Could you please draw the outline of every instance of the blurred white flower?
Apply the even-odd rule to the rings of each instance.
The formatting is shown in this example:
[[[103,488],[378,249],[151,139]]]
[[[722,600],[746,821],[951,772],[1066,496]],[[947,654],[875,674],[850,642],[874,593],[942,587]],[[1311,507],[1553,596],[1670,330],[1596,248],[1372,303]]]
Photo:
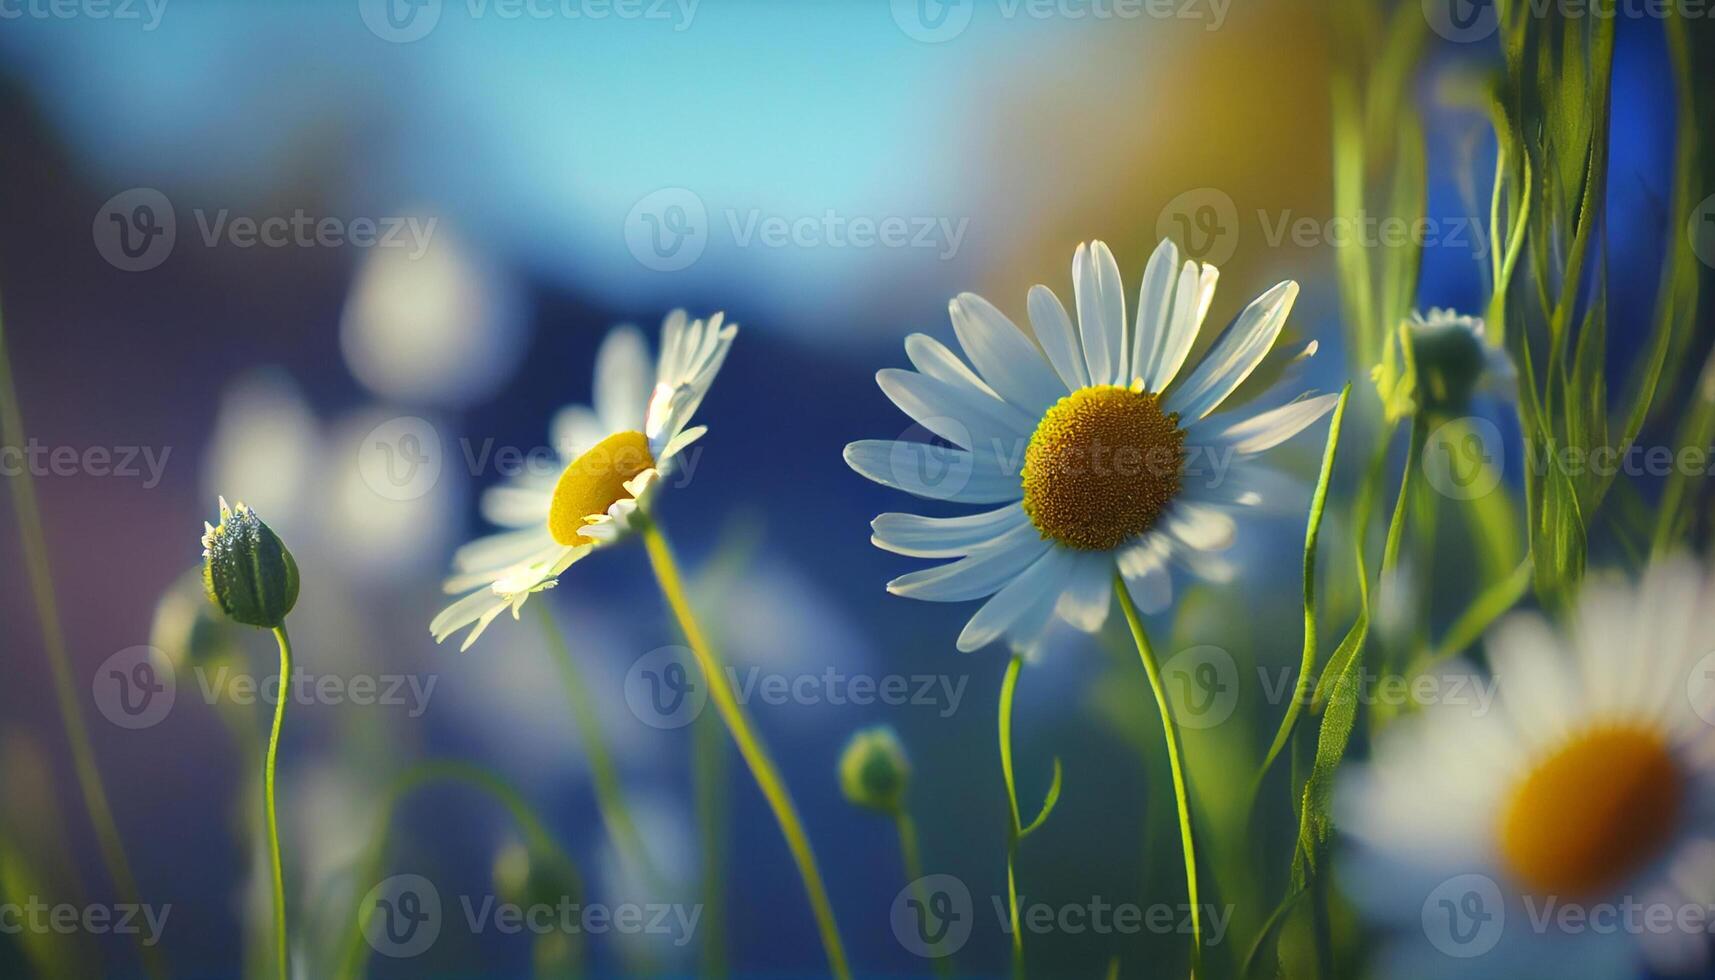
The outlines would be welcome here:
[[[346,363],[358,380],[383,400],[455,407],[479,401],[493,394],[515,371],[525,350],[524,302],[516,285],[459,241],[445,221],[420,217],[418,226],[427,235],[420,255],[415,244],[372,248],[366,253],[347,298],[340,333]]]

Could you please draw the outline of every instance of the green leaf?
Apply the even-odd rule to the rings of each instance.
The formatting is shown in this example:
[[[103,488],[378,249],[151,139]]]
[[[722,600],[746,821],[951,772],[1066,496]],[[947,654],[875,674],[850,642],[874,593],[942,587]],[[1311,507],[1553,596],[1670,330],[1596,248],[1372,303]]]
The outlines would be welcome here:
[[[1019,831],[1019,838],[1026,837],[1044,824],[1056,806],[1061,796],[1062,782],[1062,761],[1057,757],[1053,761],[1053,772],[1050,785],[1041,808],[1036,817]]]

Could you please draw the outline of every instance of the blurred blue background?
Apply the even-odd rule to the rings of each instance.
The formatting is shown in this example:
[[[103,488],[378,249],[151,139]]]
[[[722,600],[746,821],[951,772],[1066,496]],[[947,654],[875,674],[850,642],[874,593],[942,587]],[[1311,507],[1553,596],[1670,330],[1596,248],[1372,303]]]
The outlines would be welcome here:
[[[253,504],[296,552],[306,585],[293,622],[302,670],[315,675],[407,675],[435,685],[420,714],[398,705],[293,704],[281,760],[292,916],[308,925],[368,887],[352,879],[386,783],[421,758],[469,759],[516,781],[574,851],[593,898],[636,893],[613,868],[555,668],[534,622],[502,620],[467,654],[433,644],[427,629],[452,548],[484,531],[474,500],[505,474],[466,459],[484,447],[544,448],[553,410],[589,398],[592,352],[611,324],[634,321],[653,337],[666,310],[723,311],[742,331],[700,418],[712,427],[692,480],[664,497],[664,522],[698,581],[699,606],[732,663],[789,677],[931,675],[963,691],[957,703],[751,705],[806,818],[855,962],[864,973],[916,974],[927,966],[893,937],[888,911],[904,883],[891,823],[844,804],[833,773],[840,745],[860,725],[892,723],[910,749],[926,866],[966,882],[978,912],[961,970],[1002,974],[1006,808],[993,733],[1001,654],[958,655],[952,644],[969,609],[893,599],[882,585],[916,564],[870,547],[867,520],[909,502],[847,471],[840,447],[907,428],[871,380],[915,330],[950,340],[945,301],[974,289],[1022,322],[1026,289],[1043,281],[1069,300],[1070,254],[1081,239],[1109,240],[1132,291],[1150,249],[1186,205],[1226,200],[1234,217],[1211,242],[1185,243],[1223,266],[1211,319],[1223,322],[1279,278],[1304,284],[1291,329],[1324,344],[1311,380],[1333,390],[1345,379],[1332,244],[1270,234],[1279,222],[1330,215],[1327,32],[1315,2],[1188,3],[1185,16],[1032,16],[989,4],[961,5],[937,28],[916,4],[710,0],[638,7],[431,0],[402,28],[367,3],[171,3],[133,19],[35,11],[0,23],[0,295],[28,433],[46,447],[149,447],[163,463],[158,478],[48,474],[38,481],[69,642],[99,760],[144,894],[175,910],[162,946],[178,973],[214,976],[237,970],[254,881],[238,815],[256,762],[185,671],[170,715],[137,732],[109,723],[96,703],[105,659],[149,639],[158,601],[197,558],[217,493]],[[779,833],[735,756],[725,758],[716,853],[698,824],[693,729],[656,730],[628,712],[622,684],[636,658],[678,639],[638,548],[579,565],[545,597],[581,660],[653,848],[689,895],[721,867],[719,922],[684,949],[591,939],[593,969],[696,969],[711,937],[735,973],[818,972],[823,957]],[[1025,849],[1020,872],[1032,900],[1182,901],[1148,688],[1125,648],[1069,634],[1024,675],[1017,724],[1020,795],[1031,810],[1058,756],[1066,769],[1063,807]],[[110,895],[71,772],[9,508],[0,519],[5,663],[0,723],[14,824],[52,829],[86,895]],[[1660,255],[1673,117],[1659,35],[1621,30],[1613,146],[1611,249],[1640,273],[1613,278],[1616,361],[1643,335]],[[1275,665],[1297,660],[1300,518],[1275,518],[1241,539],[1241,579],[1156,626],[1176,644],[1217,643]],[[413,795],[401,813],[388,869],[428,875],[446,896],[486,893],[496,852],[512,835],[501,810],[455,787]],[[1432,218],[1485,214],[1493,148],[1481,116],[1437,101],[1443,77],[1493,67],[1488,46],[1443,44],[1413,86],[1428,115]],[[427,419],[441,445],[441,476],[405,500],[376,491],[366,435],[398,416]],[[519,975],[530,968],[527,938],[447,928],[429,960],[371,963],[376,975]],[[1120,955],[1130,972],[1183,957],[1183,936],[1033,938],[1033,960],[1089,976]],[[1481,309],[1487,260],[1469,238],[1426,247],[1421,304]],[[331,240],[247,245],[234,222],[300,215],[349,233],[412,219],[422,239],[372,247]],[[1241,724],[1190,736],[1193,760],[1251,759],[1264,732]],[[175,230],[132,257],[115,235],[140,202]],[[906,244],[863,244],[848,233],[866,218],[910,229]],[[1320,446],[1310,437],[1289,447],[1287,467],[1308,476]],[[101,942],[106,970],[136,972],[128,943]],[[249,636],[258,677],[273,669],[267,636]],[[1243,853],[1218,858],[1217,875],[1249,875]],[[1272,891],[1285,868],[1254,870]]]

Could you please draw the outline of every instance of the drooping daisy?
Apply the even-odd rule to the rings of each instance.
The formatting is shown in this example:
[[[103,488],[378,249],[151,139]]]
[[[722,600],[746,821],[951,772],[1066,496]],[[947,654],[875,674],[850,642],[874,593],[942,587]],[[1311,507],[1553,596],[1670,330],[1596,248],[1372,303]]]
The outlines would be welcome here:
[[[1408,334],[1411,338],[1418,379],[1417,389],[1424,409],[1443,414],[1463,414],[1474,395],[1486,394],[1509,398],[1515,390],[1516,373],[1510,358],[1504,350],[1487,339],[1484,320],[1443,308],[1431,308],[1426,315],[1413,310],[1407,323]]]
[[[528,596],[555,585],[561,573],[592,551],[616,542],[632,530],[663,479],[673,473],[675,457],[706,432],[706,426],[686,428],[725,359],[737,329],[718,313],[708,320],[688,321],[684,311],[674,311],[664,320],[660,356],[651,371],[646,342],[635,328],[623,325],[610,332],[596,355],[593,408],[579,405],[562,409],[552,423],[552,437],[562,468],[558,474],[532,473],[486,491],[482,500],[483,516],[508,530],[473,541],[454,553],[454,572],[444,585],[447,593],[471,592],[436,615],[430,627],[438,643],[464,627],[475,624],[460,648],[466,650],[501,612],[510,608],[515,618]]]
[[[1030,289],[1027,307],[1034,340],[985,299],[965,292],[949,303],[953,327],[969,363],[929,336],[914,334],[904,344],[916,371],[889,368],[877,374],[882,391],[921,426],[958,448],[936,449],[920,443],[877,440],[852,443],[844,454],[850,466],[869,479],[927,498],[999,507],[952,519],[885,513],[872,522],[875,545],[907,556],[958,560],[898,577],[887,586],[894,594],[934,601],[965,601],[991,596],[964,628],[957,647],[969,651],[1006,637],[1018,649],[1031,649],[1055,614],[1087,632],[1100,628],[1108,613],[1116,568],[1139,608],[1157,612],[1171,600],[1170,565],[1218,582],[1231,578],[1233,567],[1219,555],[1236,537],[1235,511],[1290,494],[1290,482],[1254,458],[1304,429],[1334,406],[1336,395],[1304,397],[1265,411],[1212,415],[1270,354],[1299,289],[1294,281],[1281,282],[1252,302],[1197,363],[1186,363],[1213,297],[1218,270],[1181,258],[1174,243],[1163,240],[1145,268],[1134,321],[1129,321],[1118,264],[1102,242],[1078,246],[1073,261],[1075,321],[1048,286]]]
[[[1336,802],[1337,823],[1356,846],[1341,870],[1341,884],[1364,914],[1397,927],[1377,967],[1383,976],[1636,976],[1646,964],[1661,970],[1703,969],[1715,920],[1715,664],[1706,624],[1715,604],[1715,580],[1689,559],[1673,558],[1652,564],[1637,587],[1609,580],[1587,583],[1566,630],[1558,632],[1538,613],[1515,614],[1488,636],[1493,698],[1454,695],[1463,685],[1439,685],[1446,696],[1382,733],[1370,763],[1344,773]]]

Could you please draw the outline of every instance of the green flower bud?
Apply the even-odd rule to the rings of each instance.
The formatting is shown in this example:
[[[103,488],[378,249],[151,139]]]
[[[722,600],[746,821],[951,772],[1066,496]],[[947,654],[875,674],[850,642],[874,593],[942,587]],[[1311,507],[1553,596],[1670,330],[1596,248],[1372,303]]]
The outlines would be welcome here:
[[[564,901],[580,902],[582,891],[576,871],[559,855],[535,852],[521,842],[514,840],[503,844],[495,856],[491,872],[495,893],[503,902],[526,907],[539,905],[556,907]]]
[[[910,765],[903,747],[892,728],[884,725],[855,732],[842,753],[839,764],[840,783],[845,796],[852,804],[890,813],[897,812],[900,808],[910,775]]]
[[[229,617],[238,622],[262,628],[280,628],[295,604],[299,591],[299,574],[295,561],[279,537],[243,502],[230,509],[223,497],[220,501],[220,523],[213,527],[205,523],[203,585],[210,600]]]
[[[1511,362],[1504,352],[1487,341],[1483,320],[1437,308],[1422,316],[1414,312],[1407,324],[1416,372],[1416,397],[1421,410],[1436,416],[1455,416],[1465,414],[1472,396],[1483,392],[1504,393],[1514,379]]]
[[[243,653],[239,632],[235,624],[221,615],[207,600],[200,567],[188,570],[175,581],[162,596],[157,605],[149,645],[161,650],[177,669],[207,666],[238,657]]]

